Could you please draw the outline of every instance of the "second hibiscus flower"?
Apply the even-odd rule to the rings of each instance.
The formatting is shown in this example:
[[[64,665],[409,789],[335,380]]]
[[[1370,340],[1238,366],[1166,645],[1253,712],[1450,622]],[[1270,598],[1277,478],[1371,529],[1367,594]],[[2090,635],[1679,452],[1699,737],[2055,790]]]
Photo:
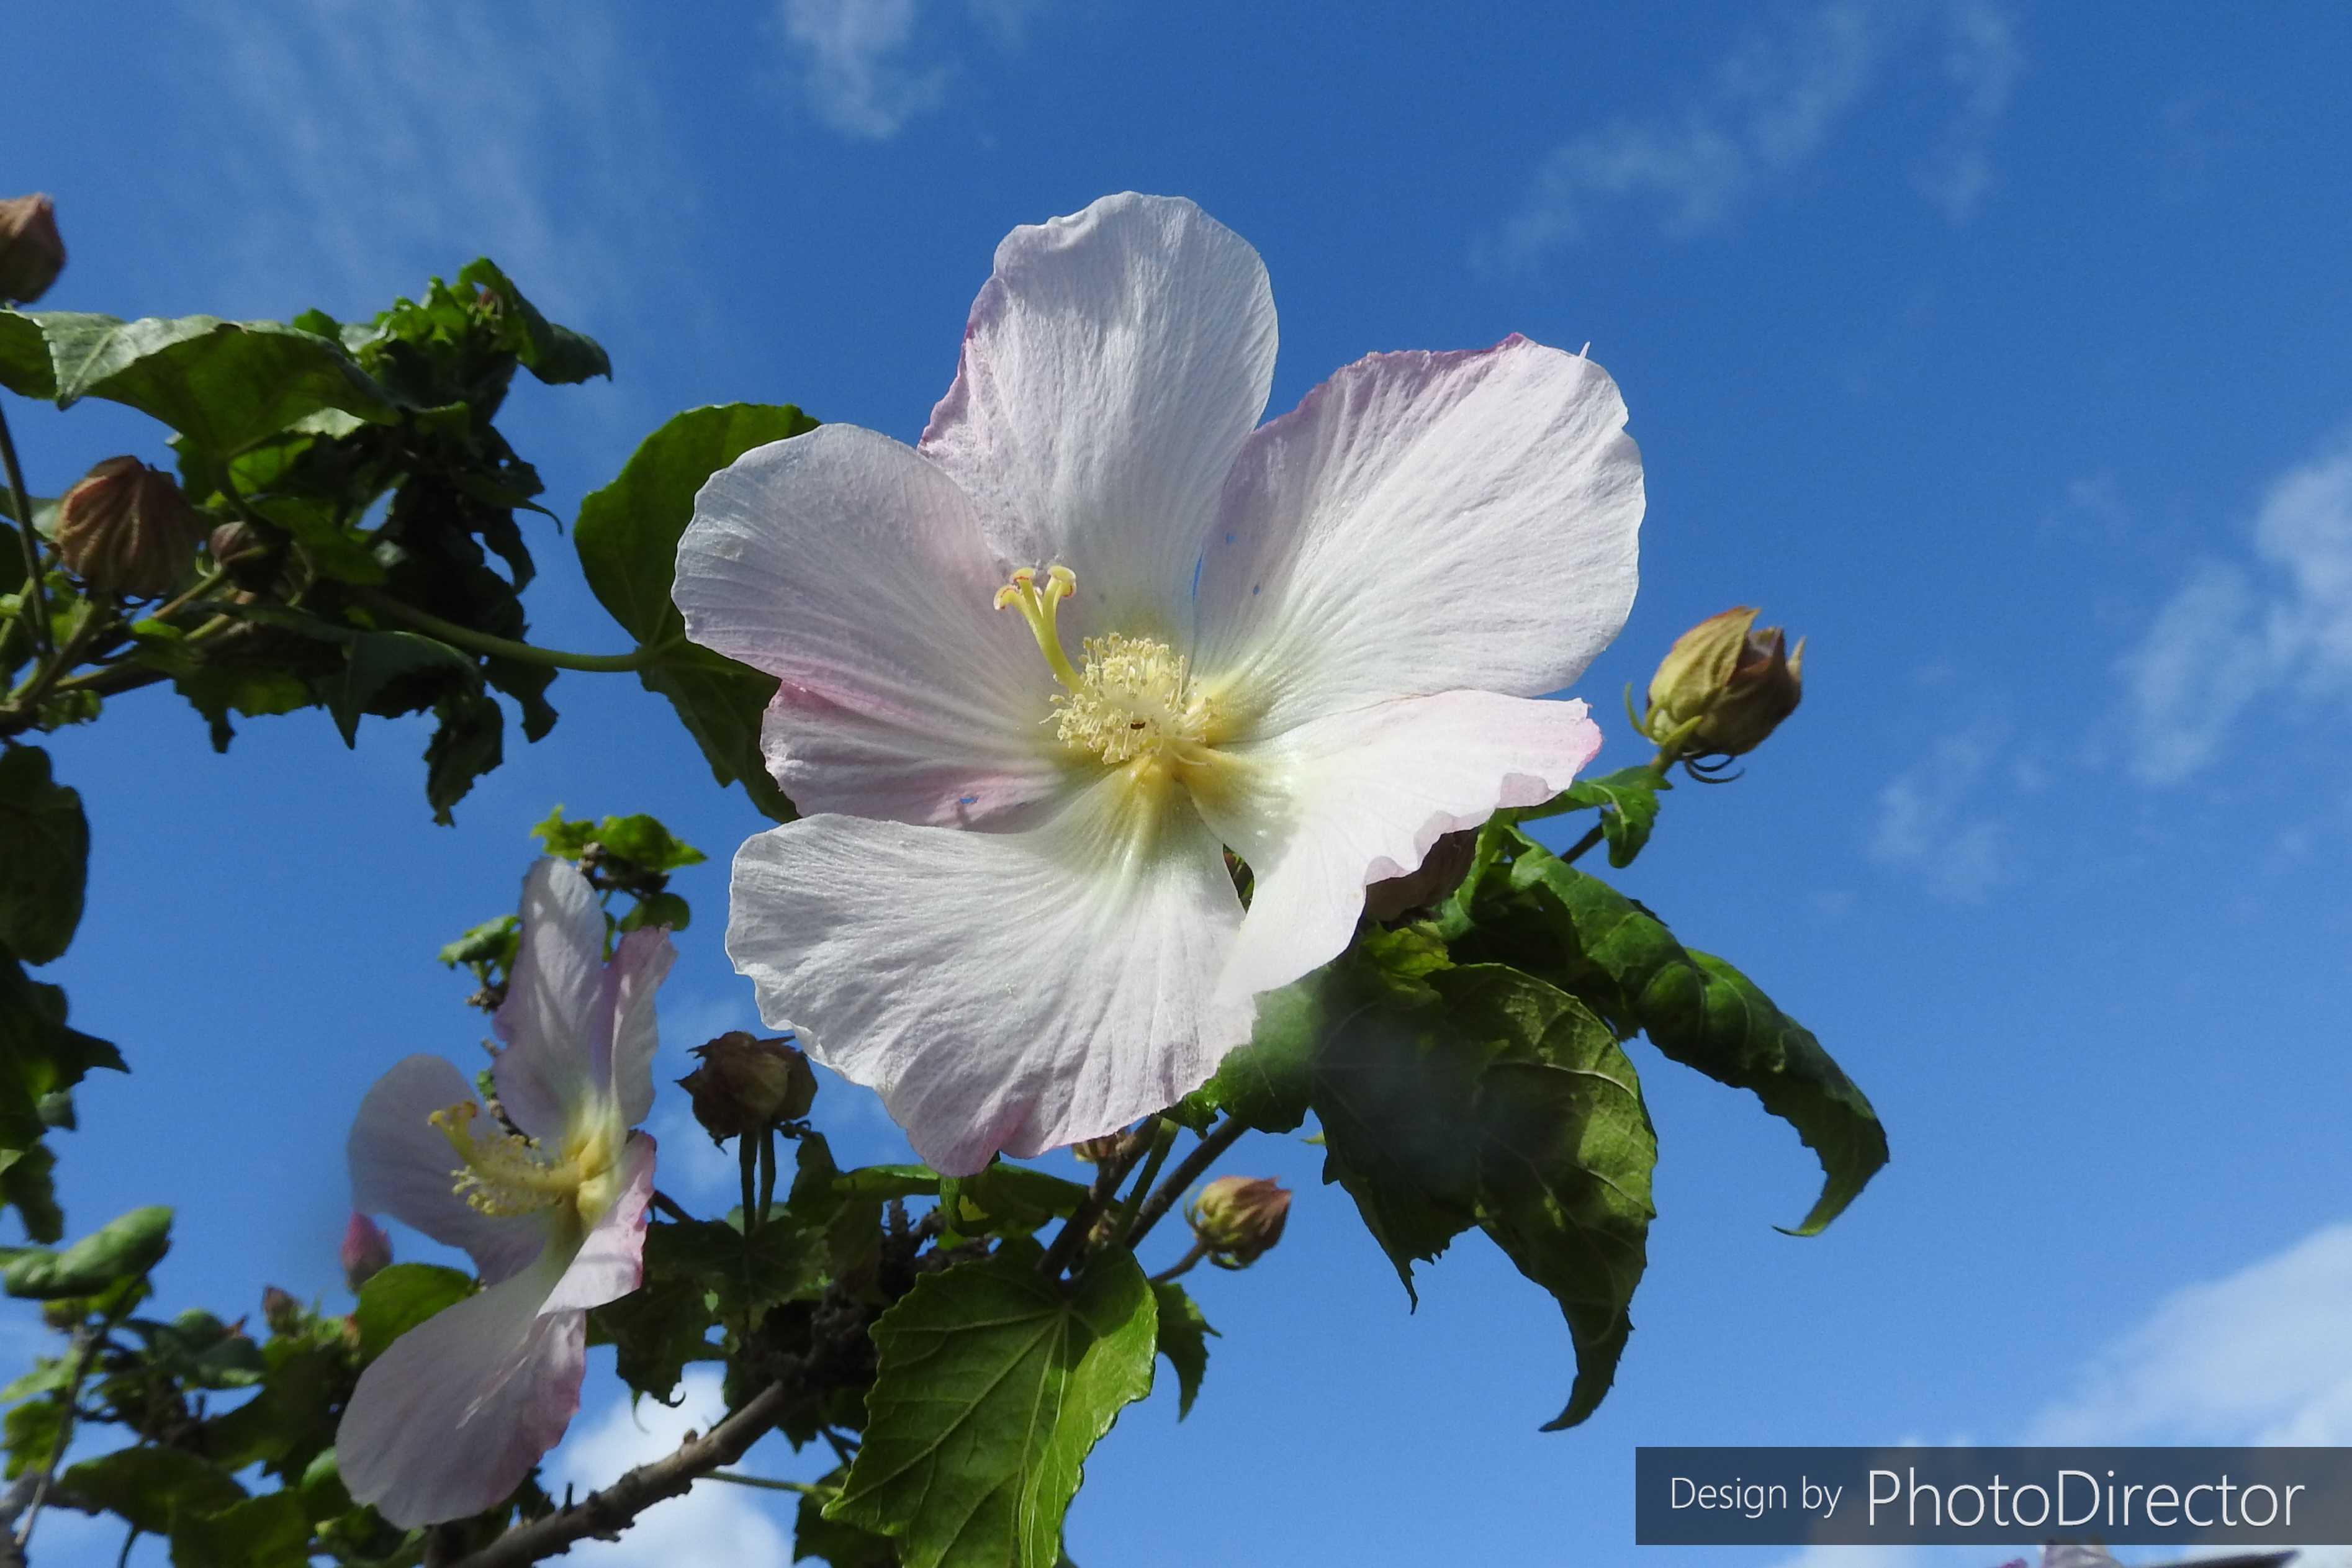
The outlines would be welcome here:
[[[1263,427],[1277,333],[1265,268],[1251,247],[1186,201],[1125,195],[1006,237],[971,312],[957,376],[917,447],[839,425],[750,452],[705,487],[680,549],[675,593],[693,640],[779,678],[762,737],[771,769],[807,817],[749,840],[735,861],[729,950],[772,1026],[793,1028],[814,1057],[878,1092],[924,1158],[950,1174],[1116,1130],[1196,1089],[1252,1031],[1255,994],[1294,981],[1346,949],[1371,882],[1413,870],[1437,837],[1562,790],[1600,745],[1582,702],[1550,700],[1620,629],[1634,595],[1643,473],[1615,384],[1591,361],[1514,336],[1485,352],[1375,353],[1347,367]],[[1255,875],[1246,911],[1225,867],[1229,845]]]

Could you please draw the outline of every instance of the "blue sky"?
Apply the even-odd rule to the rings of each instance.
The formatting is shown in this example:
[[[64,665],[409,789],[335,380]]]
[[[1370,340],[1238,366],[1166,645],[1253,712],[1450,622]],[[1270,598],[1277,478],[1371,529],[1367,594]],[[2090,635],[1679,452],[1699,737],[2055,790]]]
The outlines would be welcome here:
[[[1687,624],[1738,602],[1808,637],[1806,706],[1731,788],[1683,788],[1628,886],[1696,944],[1729,954],[1816,1031],[1878,1104],[1895,1161],[1825,1237],[1789,1239],[1816,1178],[1795,1137],[1745,1101],[1634,1047],[1660,1132],[1659,1220],[1617,1391],[1587,1426],[1539,1436],[1570,1382],[1569,1343],[1548,1301],[1474,1238],[1426,1274],[1416,1315],[1310,1148],[1257,1140],[1234,1163],[1300,1188],[1288,1240],[1253,1273],[1200,1282],[1217,1340],[1202,1404],[1181,1427],[1167,1393],[1128,1413],[1093,1460],[1068,1534],[1080,1563],[1675,1563],[1632,1545],[1632,1450],[1640,1443],[2352,1440],[2352,1141],[2344,1136],[2352,696],[2352,15],[2337,9],[1864,0],[1684,7],[1147,6],[1118,0],[776,0],[685,8],[320,3],[44,8],[18,17],[8,188],[54,192],[74,260],[47,304],[132,314],[360,315],[483,252],[614,355],[611,386],[518,392],[509,426],[565,511],[672,410],[744,397],[913,437],[950,375],[964,313],[1001,234],[1125,187],[1193,196],[1265,254],[1285,336],[1271,413],[1368,350],[1482,346],[1512,331],[1591,353],[1623,386],[1650,484],[1642,598],[1582,689],[1630,764],[1617,697]],[[183,1205],[167,1296],[236,1310],[268,1282],[334,1300],[347,1114],[384,1065],[419,1048],[467,1059],[482,1028],[433,950],[512,898],[544,812],[656,811],[715,859],[679,882],[702,914],[665,997],[668,1058],[752,1015],[718,946],[727,854],[758,822],[627,678],[562,677],[562,722],[434,828],[421,797],[421,729],[373,721],[352,754],[319,714],[250,722],[225,760],[174,699],[143,692],[55,747],[96,826],[89,916],[55,977],[136,1071],[90,1087],[62,1167],[74,1224],[164,1196]],[[733,1490],[654,1516],[671,1538],[582,1562],[764,1561],[788,1517]],[[124,410],[11,411],[38,491],[121,449],[162,459],[160,432]],[[690,1422],[591,1405],[552,1469],[593,1485]],[[619,646],[549,526],[534,634],[577,649]],[[667,1185],[716,1205],[728,1183],[671,1099],[656,1110]],[[831,1083],[817,1113],[852,1156],[900,1149],[869,1095]],[[56,1562],[110,1562],[118,1542],[58,1517],[41,1527]],[[782,1476],[821,1468],[775,1447],[752,1459]]]

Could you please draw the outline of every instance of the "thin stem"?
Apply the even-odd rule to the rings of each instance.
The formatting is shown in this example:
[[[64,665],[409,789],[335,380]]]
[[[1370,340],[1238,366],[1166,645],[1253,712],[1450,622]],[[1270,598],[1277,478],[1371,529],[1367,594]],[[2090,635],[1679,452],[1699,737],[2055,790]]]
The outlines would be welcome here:
[[[1101,1162],[1087,1194],[1066,1220],[1038,1265],[1038,1272],[1048,1280],[1056,1279],[1074,1259],[1098,1216],[1108,1208],[1126,1175],[1141,1157],[1147,1146],[1146,1139],[1131,1136],[1122,1141],[1118,1152]],[[1151,1129],[1150,1140],[1156,1142],[1159,1118],[1156,1112],[1145,1124]]]
[[[142,1532],[140,1527],[133,1525],[127,1533],[117,1561],[116,1568],[126,1568],[133,1547]]]
[[[74,1361],[64,1396],[57,1436],[14,1535],[14,1544],[20,1557],[26,1552],[36,1521],[54,1482],[56,1472],[72,1438],[81,1387],[99,1343],[111,1332],[115,1319],[109,1317],[95,1333],[86,1326],[77,1331],[74,1339]]]
[[[1244,1124],[1230,1117],[1206,1134],[1145,1203],[1123,1240],[1131,1250],[1172,1207],[1186,1189],[1249,1130]]]
[[[1140,1171],[1117,1212],[1109,1232],[1113,1237],[1124,1237],[1144,1198],[1148,1194],[1179,1133],[1177,1125],[1162,1117],[1158,1121],[1156,1134]]]
[[[694,1223],[694,1217],[673,1199],[658,1188],[652,1193],[651,1202],[654,1207],[677,1223]]]
[[[797,1493],[804,1496],[829,1497],[835,1494],[836,1489],[813,1484],[756,1477],[728,1470],[710,1471],[706,1479],[741,1486]]]
[[[374,590],[355,584],[351,589],[353,597],[366,607],[457,646],[478,653],[537,666],[590,672],[627,672],[641,669],[657,661],[669,645],[644,646],[628,654],[602,655],[582,654],[551,649],[488,634],[446,620]]]
[[[1564,863],[1572,863],[1601,842],[1606,831],[1601,826],[1596,824],[1569,849],[1561,853],[1559,858]]]
[[[739,1157],[741,1205],[743,1215],[743,1233],[747,1245],[759,1227],[764,1205],[756,1206],[754,1202],[758,1150],[750,1135],[740,1135],[739,1139]]]
[[[1150,1282],[1155,1285],[1171,1280],[1188,1272],[1206,1257],[1208,1250],[1207,1244],[1196,1237],[1193,1245],[1176,1264],[1150,1277]]]
[[[759,1213],[763,1225],[772,1205],[778,1176],[778,1160],[774,1129],[771,1127],[762,1130],[761,1136]]]
[[[19,458],[5,417],[4,408],[0,408],[0,464],[5,464],[5,476],[13,499],[26,572],[25,593],[28,597],[36,642],[44,659],[54,659],[56,649],[48,622],[43,579],[45,574],[37,541],[28,490],[24,479]]]

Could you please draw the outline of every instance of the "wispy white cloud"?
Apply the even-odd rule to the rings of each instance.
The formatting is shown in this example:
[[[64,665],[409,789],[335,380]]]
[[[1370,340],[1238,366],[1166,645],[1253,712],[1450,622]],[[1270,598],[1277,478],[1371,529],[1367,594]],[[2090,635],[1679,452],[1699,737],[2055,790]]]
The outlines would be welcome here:
[[[245,188],[230,236],[237,268],[271,293],[314,293],[324,282],[343,291],[342,308],[375,307],[393,291],[413,291],[428,271],[449,272],[477,253],[491,253],[535,301],[557,316],[587,317],[597,304],[626,299],[647,271],[644,247],[671,247],[690,187],[675,166],[657,100],[610,15],[547,0],[495,7],[448,7],[417,0],[281,0],[205,11],[229,67],[202,78],[206,122],[218,127],[225,162]],[[647,223],[648,193],[660,191],[671,214],[667,226]]]
[[[2352,705],[2352,434],[2347,434],[2270,484],[2252,521],[2249,554],[2198,561],[2154,616],[2146,634],[2117,665],[2126,690],[2132,771],[2147,783],[2165,784],[2185,779],[2214,760],[2242,714],[2264,703],[2286,700],[2337,710]]]
[[[790,1538],[759,1492],[720,1482],[703,1481],[684,1495],[648,1509],[617,1542],[581,1542],[565,1560],[604,1568],[732,1568],[738,1564],[785,1563]],[[625,1399],[616,1401],[593,1420],[579,1423],[549,1460],[550,1478],[558,1494],[567,1482],[584,1491],[609,1483],[629,1468],[674,1451],[688,1431],[706,1431],[727,1413],[719,1375],[710,1369],[689,1368],[674,1406],[641,1399],[633,1408]]]
[[[1048,0],[778,0],[775,27],[808,107],[821,123],[851,139],[880,141],[895,136],[907,123],[942,106],[961,68],[960,55],[967,50],[975,31],[998,51],[1017,48]]]
[[[2339,1223],[2222,1279],[2183,1287],[2161,1300],[2145,1319],[2094,1355],[2074,1388],[2035,1416],[2027,1441],[2050,1444],[2217,1443],[2255,1446],[2333,1446],[2352,1443],[2352,1337],[2344,1332],[2345,1303],[2352,1299],[2352,1224]]]
[[[1979,901],[2013,876],[2014,857],[2009,823],[1979,806],[2002,754],[1998,730],[1989,723],[1944,736],[1927,756],[1892,779],[1882,791],[1869,852],[1880,864],[1917,872],[1937,894],[1959,901]],[[2011,762],[2010,784],[2021,788],[2034,788],[2039,776],[2031,762]]]
[[[1969,216],[1992,181],[1989,139],[2008,104],[2023,59],[2010,16],[1988,0],[1826,0],[1774,31],[1758,31],[1714,68],[1703,86],[1670,114],[1621,120],[1581,132],[1556,148],[1542,163],[1520,207],[1482,250],[1489,258],[1517,265],[1587,236],[1607,210],[1625,206],[1647,210],[1671,233],[1694,233],[1727,220],[1753,190],[1822,154],[1864,100],[1895,71],[1940,45],[1940,75],[1951,104],[1941,144],[1917,175],[1921,190],[1957,223]]]

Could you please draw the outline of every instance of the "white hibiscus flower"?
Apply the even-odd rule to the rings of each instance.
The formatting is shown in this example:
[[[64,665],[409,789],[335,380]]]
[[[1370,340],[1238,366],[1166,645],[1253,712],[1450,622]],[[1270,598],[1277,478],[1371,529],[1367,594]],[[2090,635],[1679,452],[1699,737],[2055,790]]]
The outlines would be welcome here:
[[[1582,702],[1549,701],[1619,630],[1634,595],[1643,473],[1616,386],[1591,361],[1514,336],[1484,352],[1375,353],[1344,369],[1263,427],[1277,336],[1268,280],[1255,250],[1187,201],[1123,195],[1006,237],[971,312],[956,379],[917,447],[841,425],[749,452],[705,487],[680,549],[675,593],[693,640],[779,678],[762,741],[777,780],[809,816],[749,840],[735,860],[729,950],[772,1026],[794,1028],[816,1058],[877,1089],[924,1159],[951,1174],[1115,1130],[1189,1093],[1252,1031],[1255,994],[1299,978],[1348,946],[1370,883],[1413,870],[1436,837],[1563,789],[1600,744]],[[1246,911],[1226,864],[1229,846],[1255,873]]]

